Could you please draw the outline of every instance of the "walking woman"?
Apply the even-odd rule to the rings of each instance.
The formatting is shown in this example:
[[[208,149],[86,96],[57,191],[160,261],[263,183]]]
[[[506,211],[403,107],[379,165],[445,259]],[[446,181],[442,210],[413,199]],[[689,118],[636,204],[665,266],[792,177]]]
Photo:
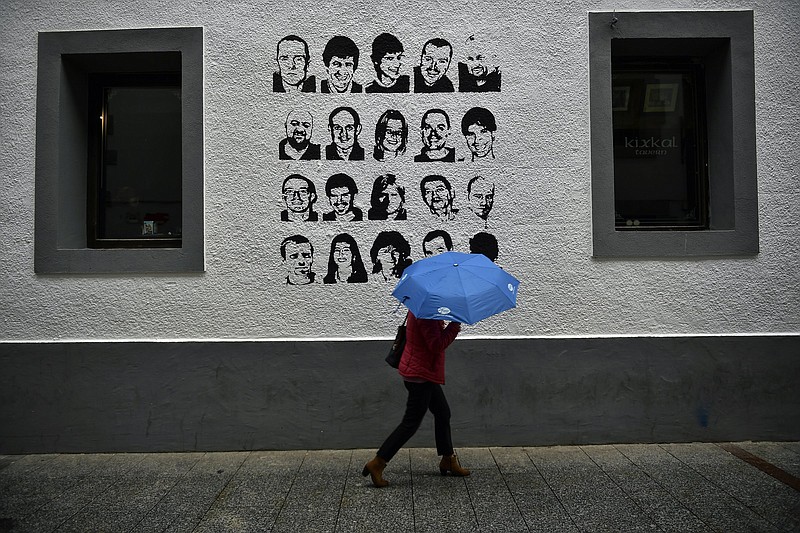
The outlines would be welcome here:
[[[408,393],[405,415],[401,422],[382,445],[373,459],[367,463],[362,472],[363,476],[370,475],[375,487],[383,487],[389,484],[382,476],[386,465],[406,442],[415,434],[428,410],[434,415],[437,453],[443,457],[438,467],[443,476],[448,472],[456,476],[468,476],[471,472],[461,467],[452,447],[450,423],[450,410],[442,386],[445,381],[445,350],[455,339],[461,328],[461,323],[451,322],[447,326],[443,320],[418,319],[409,311],[407,323],[407,340],[398,369]]]

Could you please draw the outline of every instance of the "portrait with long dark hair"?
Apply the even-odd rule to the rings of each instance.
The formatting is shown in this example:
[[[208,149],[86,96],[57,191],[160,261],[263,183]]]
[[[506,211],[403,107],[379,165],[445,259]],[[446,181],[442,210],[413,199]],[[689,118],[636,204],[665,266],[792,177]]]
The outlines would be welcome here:
[[[324,284],[343,283],[363,283],[367,281],[367,273],[357,244],[354,238],[350,234],[343,233],[334,237],[331,243],[327,272],[323,280]]]

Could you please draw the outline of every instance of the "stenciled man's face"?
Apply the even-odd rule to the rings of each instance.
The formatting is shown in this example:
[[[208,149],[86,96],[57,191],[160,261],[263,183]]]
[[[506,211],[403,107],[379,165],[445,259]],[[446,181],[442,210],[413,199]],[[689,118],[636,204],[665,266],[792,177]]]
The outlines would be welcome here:
[[[437,47],[429,43],[424,48],[420,63],[421,71],[424,81],[428,86],[433,85],[444,76],[449,67],[450,61],[451,48],[448,46]]]
[[[445,115],[435,112],[427,115],[424,120],[422,127],[422,139],[425,146],[428,150],[437,150],[445,147],[450,130]]]
[[[485,80],[489,73],[488,58],[480,42],[472,42],[468,45],[465,59],[465,63],[470,74],[476,78]]]
[[[492,132],[482,125],[478,124],[472,124],[467,129],[466,142],[470,150],[475,157],[485,157],[490,154],[493,148],[494,136],[494,132]]]
[[[343,215],[352,209],[353,195],[348,187],[337,187],[330,190],[329,201],[332,207],[337,214],[338,215]]]
[[[353,57],[347,57],[343,58],[332,55],[327,69],[329,82],[337,91],[342,92],[347,89],[353,77],[354,71],[354,61]]]
[[[481,178],[474,181],[470,191],[468,200],[470,209],[479,217],[486,220],[493,206],[494,196],[494,185],[485,179]]]
[[[277,60],[280,74],[284,82],[290,85],[299,85],[306,79],[308,59],[305,53],[305,47],[303,43],[295,40],[284,40],[278,45]]]
[[[423,243],[423,250],[426,257],[437,255],[448,251],[445,241],[444,237],[438,236],[428,241]]]
[[[293,178],[286,181],[283,187],[282,193],[286,208],[290,211],[297,213],[303,213],[309,210],[312,203],[316,201],[316,194],[310,192],[308,183],[303,179]]]
[[[301,150],[307,147],[310,142],[313,126],[313,119],[310,113],[300,111],[299,113],[294,111],[287,117],[286,126],[286,136],[291,146],[297,150]]]
[[[313,261],[313,255],[310,243],[296,243],[291,241],[286,243],[285,248],[286,256],[285,263],[289,280],[295,284],[310,283],[310,274]]]
[[[356,126],[355,119],[351,113],[343,109],[334,115],[329,126],[332,142],[339,148],[343,150],[348,150],[352,148],[357,138],[361,131],[361,125]]]
[[[389,119],[387,122],[384,138],[382,143],[383,145],[383,149],[387,152],[397,152],[402,144],[403,128],[403,124],[401,120],[397,119]]]
[[[392,52],[384,54],[380,61],[378,67],[382,75],[388,78],[392,81],[396,80],[400,77],[400,73],[404,58],[404,54],[401,50],[400,52]]]
[[[441,181],[437,180],[425,183],[423,187],[423,197],[426,204],[430,208],[432,212],[439,214],[445,212],[452,202],[453,198],[453,194],[451,190],[447,188],[446,184]]]

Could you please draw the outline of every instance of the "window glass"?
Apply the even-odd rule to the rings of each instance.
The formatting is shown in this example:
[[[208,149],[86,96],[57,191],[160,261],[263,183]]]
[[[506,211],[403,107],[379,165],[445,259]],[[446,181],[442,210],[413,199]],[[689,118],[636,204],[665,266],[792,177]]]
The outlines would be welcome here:
[[[89,241],[95,247],[159,246],[180,247],[182,230],[182,178],[181,93],[179,77],[169,75],[127,74],[123,76],[104,76],[95,79],[95,86],[90,96],[102,110],[97,118],[90,164],[90,180]]]
[[[704,103],[702,92],[702,72],[699,65],[684,61],[659,59],[658,62],[614,63],[612,67],[612,104],[613,122],[615,224],[616,230],[659,229],[707,229],[708,223]]]

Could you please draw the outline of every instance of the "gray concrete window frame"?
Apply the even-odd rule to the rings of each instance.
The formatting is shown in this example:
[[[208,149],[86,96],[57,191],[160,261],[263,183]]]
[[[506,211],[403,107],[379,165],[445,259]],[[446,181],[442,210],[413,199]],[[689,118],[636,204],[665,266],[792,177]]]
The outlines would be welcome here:
[[[681,12],[589,12],[589,53],[593,256],[599,258],[630,258],[744,256],[759,254],[755,121],[754,48],[753,11],[685,11]],[[694,55],[702,54],[706,69],[709,195],[709,230],[663,230],[615,231],[612,120],[612,40],[617,53],[630,57]]]
[[[35,192],[35,242],[34,271],[40,274],[87,274],[201,272],[205,270],[204,197],[203,70],[203,28],[199,27],[53,32],[39,32],[38,44]],[[183,232],[181,248],[132,248],[100,249],[87,247],[87,166],[88,74],[94,72],[138,72],[164,69],[164,62],[180,65],[182,81],[182,178]]]

